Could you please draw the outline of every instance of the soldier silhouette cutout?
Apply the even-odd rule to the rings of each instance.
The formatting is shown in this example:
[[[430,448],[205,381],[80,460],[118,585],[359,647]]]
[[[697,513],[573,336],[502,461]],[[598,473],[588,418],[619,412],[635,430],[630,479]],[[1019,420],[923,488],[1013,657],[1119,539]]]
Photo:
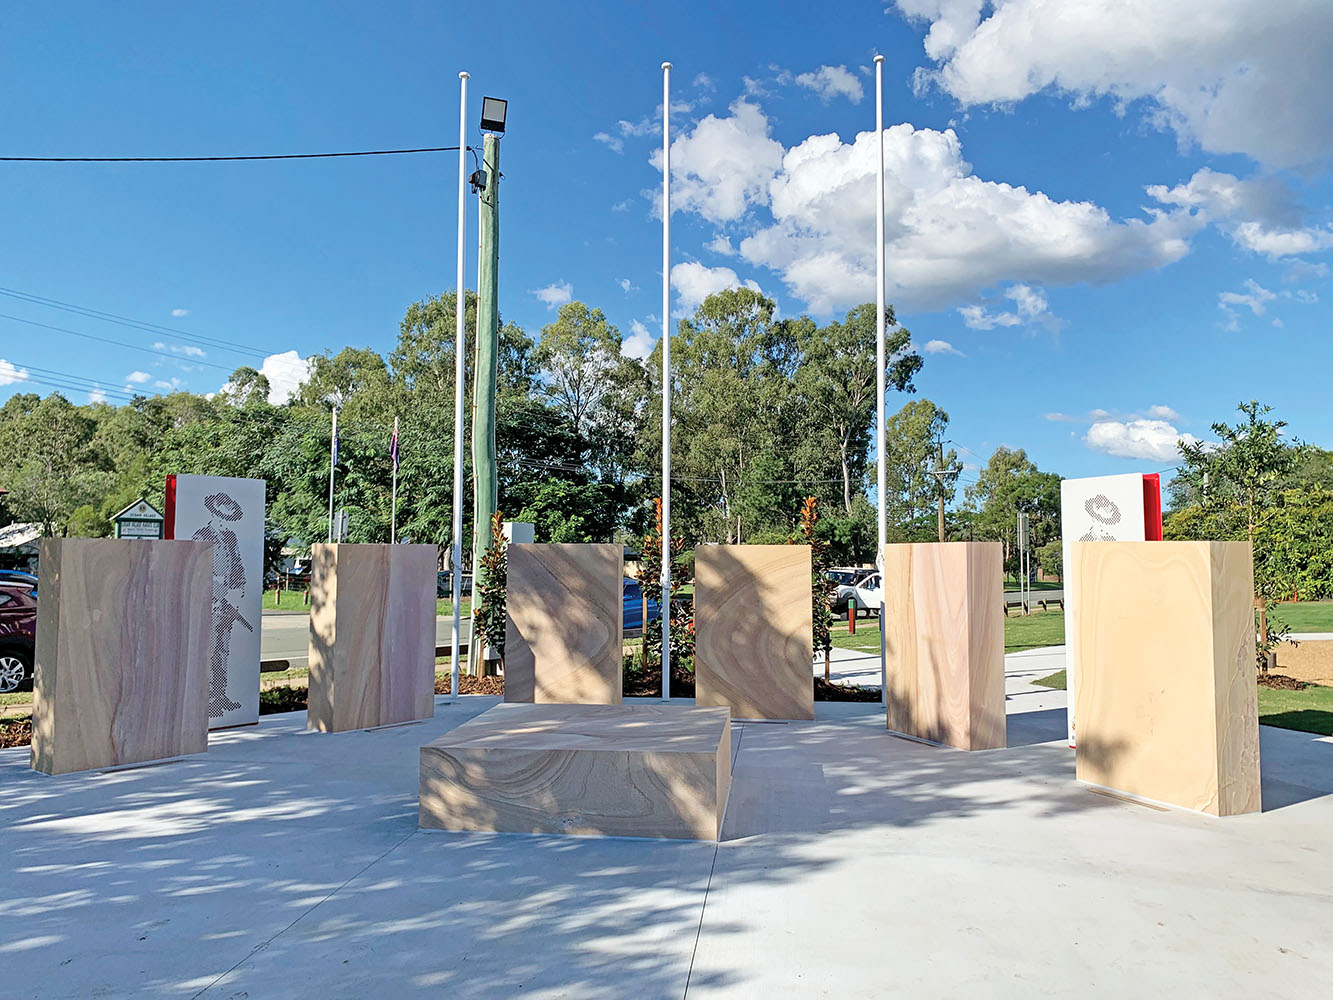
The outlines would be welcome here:
[[[238,623],[253,633],[254,627],[243,616],[235,602],[244,596],[248,582],[236,535],[228,523],[242,520],[244,512],[238,503],[226,493],[216,493],[205,497],[204,506],[211,516],[208,522],[194,533],[192,539],[214,543],[214,553],[212,615],[213,640],[211,646],[208,710],[209,718],[218,718],[226,712],[242,707],[227,696],[227,672],[232,630]]]

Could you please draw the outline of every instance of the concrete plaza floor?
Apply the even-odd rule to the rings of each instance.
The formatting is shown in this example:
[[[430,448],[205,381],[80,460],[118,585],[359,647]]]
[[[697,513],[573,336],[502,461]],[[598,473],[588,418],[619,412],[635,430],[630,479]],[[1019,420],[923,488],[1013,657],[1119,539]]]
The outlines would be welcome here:
[[[259,727],[217,734],[208,754],[148,767],[52,778],[29,771],[27,750],[0,751],[0,836],[7,864],[0,878],[0,997],[513,997],[967,997],[1100,996],[1327,997],[1333,972],[1333,740],[1263,728],[1264,813],[1222,820],[1120,801],[1077,785],[1065,740],[1064,694],[1030,685],[1061,658],[1055,650],[1016,654],[1008,660],[1009,749],[967,755],[891,737],[876,705],[819,704],[814,723],[735,725],[732,795],[720,843],[417,832],[417,747],[494,704],[492,697],[438,705],[433,721],[335,736],[305,733],[303,714],[265,717]]]

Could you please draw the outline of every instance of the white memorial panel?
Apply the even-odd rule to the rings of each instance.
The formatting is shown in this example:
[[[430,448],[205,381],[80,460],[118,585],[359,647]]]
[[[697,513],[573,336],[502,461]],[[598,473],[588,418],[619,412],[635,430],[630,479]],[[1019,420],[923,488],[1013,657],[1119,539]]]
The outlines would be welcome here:
[[[169,538],[209,541],[214,544],[212,608],[212,624],[209,637],[208,688],[207,706],[210,730],[259,722],[259,686],[265,516],[265,484],[264,480],[181,474],[167,478],[167,525]]]
[[[1065,609],[1067,713],[1069,744],[1075,744],[1075,696],[1077,672],[1074,637],[1077,633],[1077,620],[1080,598],[1078,577],[1069,570],[1072,566],[1071,545],[1076,542],[1099,541],[1144,541],[1146,537],[1144,494],[1144,475],[1137,473],[1062,480],[1061,485],[1061,507],[1063,587]]]

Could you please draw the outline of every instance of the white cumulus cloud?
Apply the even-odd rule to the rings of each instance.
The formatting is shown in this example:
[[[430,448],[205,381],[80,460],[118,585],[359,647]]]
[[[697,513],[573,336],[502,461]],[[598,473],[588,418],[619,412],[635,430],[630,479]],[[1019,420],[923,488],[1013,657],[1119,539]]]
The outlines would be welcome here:
[[[677,315],[690,315],[710,295],[727,289],[743,287],[762,293],[759,284],[751,279],[742,280],[733,269],[726,267],[711,268],[698,262],[684,262],[671,267],[671,285],[677,296]]]
[[[540,301],[546,305],[549,310],[572,301],[572,286],[568,281],[559,280],[547,286],[533,290],[532,294]]]
[[[901,125],[885,130],[888,294],[898,308],[942,309],[975,299],[999,285],[1055,286],[1107,281],[1172,262],[1189,252],[1189,238],[1207,223],[1187,208],[1158,209],[1141,218],[1118,220],[1092,202],[1055,201],[1041,192],[974,176],[955,133]],[[773,271],[813,312],[825,314],[874,298],[876,138],[872,130],[846,144],[836,135],[811,136],[788,150],[769,136],[769,122],[757,104],[743,100],[733,103],[730,117],[708,116],[673,144],[673,207],[746,232],[737,249],[746,262]]]
[[[864,97],[863,87],[859,79],[843,65],[835,66],[823,65],[814,71],[798,74],[794,81],[800,86],[811,90],[826,103],[838,97],[845,97],[853,103],[859,103]]]
[[[88,393],[89,404],[97,404],[107,402],[107,397],[106,393],[102,387],[95,385]]]
[[[928,341],[920,348],[923,353],[930,354],[951,354],[963,357],[967,356],[957,349],[950,343],[946,341],[937,339],[933,339]]]
[[[132,385],[143,385],[150,381],[152,376],[146,372],[135,370],[125,376],[126,383]]]
[[[1148,195],[1160,203],[1186,209],[1197,215],[1200,220],[1214,223],[1242,249],[1274,259],[1313,253],[1333,247],[1333,226],[1308,224],[1294,192],[1284,181],[1272,176],[1241,179],[1231,174],[1202,167],[1187,181],[1173,187],[1150,185],[1146,188]]]
[[[178,307],[171,310],[171,317],[180,318],[188,315],[189,311],[188,309]]]
[[[23,382],[29,379],[29,371],[18,367],[6,359],[0,358],[0,386]]]
[[[1151,123],[1174,131],[1182,143],[1220,154],[1240,153],[1267,165],[1291,168],[1327,158],[1333,144],[1333,5],[1326,0],[1114,0],[895,0],[900,13],[930,25],[923,45],[933,67],[917,69],[918,87],[936,85],[965,105],[1010,105],[1043,90],[1068,95],[1078,104],[1107,97],[1122,110],[1139,101]]]
[[[962,307],[958,310],[967,326],[979,330],[989,330],[998,327],[1009,327],[1039,321],[1049,326],[1059,322],[1049,315],[1048,301],[1042,291],[1021,283],[1009,287],[1003,295],[1015,303],[1016,311],[993,312],[980,305],[970,305]]]
[[[1316,304],[1319,300],[1317,294],[1307,289],[1273,291],[1264,287],[1251,277],[1243,282],[1243,291],[1224,291],[1218,294],[1218,306],[1225,316],[1224,328],[1233,332],[1240,329],[1240,310],[1248,309],[1253,317],[1262,317],[1267,313],[1269,304],[1277,301]],[[1272,325],[1279,327],[1283,325],[1279,318],[1274,318]]]
[[[737,252],[729,237],[721,233],[717,233],[709,242],[705,244],[705,249],[721,256],[735,256]]]
[[[742,219],[750,205],[767,201],[769,184],[782,165],[783,145],[770,137],[767,118],[756,104],[740,98],[731,105],[729,118],[710,114],[697,123],[694,128],[673,140],[671,146],[673,211],[695,212],[714,224]],[[652,162],[661,170],[661,150],[654,150]]]
[[[267,356],[258,371],[268,379],[270,389],[267,401],[274,406],[284,404],[294,396],[302,383],[308,378],[311,370],[311,357],[302,358],[295,349]]]
[[[1178,442],[1197,443],[1198,439],[1193,435],[1180,431],[1170,422],[1160,419],[1137,418],[1123,421],[1105,420],[1093,422],[1083,439],[1089,448],[1112,456],[1143,459],[1161,462],[1175,461],[1179,457]]]
[[[631,333],[629,337],[623,339],[621,347],[622,354],[627,357],[642,360],[650,357],[656,342],[656,337],[641,321],[633,320],[631,324]]]
[[[1022,320],[1013,312],[993,312],[980,305],[973,304],[961,307],[958,310],[962,317],[966,326],[976,330],[989,330],[999,327],[1010,327],[1019,325]]]
[[[193,345],[179,344],[168,344],[161,341],[157,341],[152,344],[153,349],[160,351],[168,351],[171,353],[187,357],[202,358],[206,356],[206,352],[201,348]]]
[[[1226,291],[1219,294],[1219,306],[1225,309],[1229,306],[1239,306],[1249,308],[1255,317],[1265,315],[1267,303],[1277,298],[1277,294],[1259,285],[1253,278],[1245,280],[1244,285],[1246,291],[1242,293]]]

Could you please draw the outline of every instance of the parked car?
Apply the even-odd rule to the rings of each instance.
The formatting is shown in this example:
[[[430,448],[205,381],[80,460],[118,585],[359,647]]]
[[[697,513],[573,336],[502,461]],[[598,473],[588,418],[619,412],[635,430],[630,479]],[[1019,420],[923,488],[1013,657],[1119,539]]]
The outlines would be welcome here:
[[[265,577],[265,588],[272,588],[280,586],[285,589],[299,589],[309,587],[312,579],[310,565],[296,565],[289,571],[280,571],[270,570]]]
[[[13,582],[17,582],[24,583],[36,588],[38,581],[36,574],[21,570],[0,569],[0,583]]]
[[[32,677],[37,615],[37,597],[35,587],[24,581],[0,580],[0,693],[12,692]]]
[[[837,586],[831,598],[832,611],[837,615],[845,614],[848,609],[849,599],[855,596],[856,585],[874,572],[872,569],[864,568],[836,567],[826,571],[826,577]]]
[[[641,629],[644,621],[643,596],[641,588],[637,580],[625,577],[623,587],[622,613],[623,617],[622,626],[624,631]],[[649,596],[647,604],[647,620],[652,621],[661,614],[660,602]]]
[[[437,599],[452,599],[452,580],[450,571],[439,571],[437,575]],[[461,585],[461,596],[469,596],[472,591],[472,576],[466,573],[462,576]]]
[[[881,575],[878,571],[874,571],[859,582],[854,589],[858,612],[862,609],[866,610],[870,615],[878,616],[882,610]]]

